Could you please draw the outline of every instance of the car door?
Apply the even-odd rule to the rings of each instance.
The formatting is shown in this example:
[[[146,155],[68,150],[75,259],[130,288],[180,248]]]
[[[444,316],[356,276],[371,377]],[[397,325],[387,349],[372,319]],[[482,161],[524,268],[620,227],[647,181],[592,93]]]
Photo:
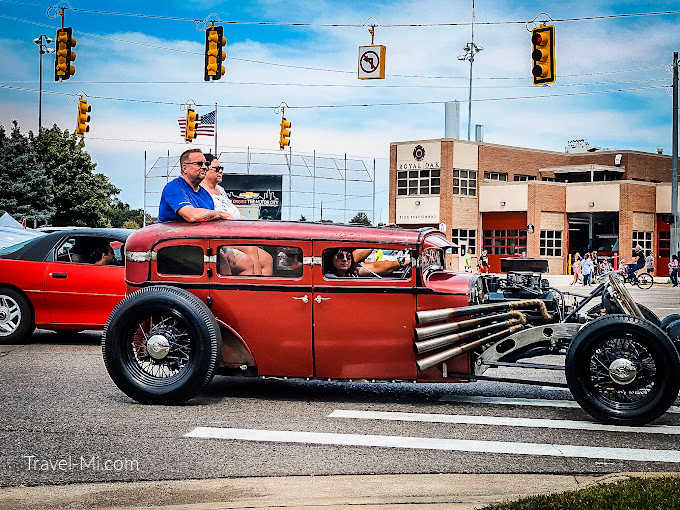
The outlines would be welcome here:
[[[329,253],[339,247],[355,249],[372,249],[374,254],[380,249],[393,252],[406,250],[408,246],[384,244],[328,241],[314,241],[314,259],[322,264],[314,265],[313,280],[314,349],[316,377],[342,378],[416,379],[415,355],[413,345],[416,300],[415,291],[415,272],[411,266],[404,278],[396,278],[391,276],[356,278],[335,278],[324,275],[325,266],[330,263]]]
[[[299,377],[310,377],[314,375],[314,361],[312,351],[312,316],[311,267],[303,262],[311,255],[311,241],[234,239],[215,239],[210,242],[213,272],[210,294],[212,301],[211,309],[217,318],[230,326],[243,338],[255,360],[260,375],[273,375]],[[259,271],[266,274],[256,274],[255,263],[259,264]]]
[[[47,265],[43,299],[49,315],[49,323],[56,328],[97,327],[104,325],[110,313],[116,305],[125,295],[124,265],[119,265],[122,261],[109,265],[96,265],[87,260],[86,254],[79,248],[100,240],[115,242],[117,240],[83,235],[71,235],[64,238],[56,245],[54,255]]]

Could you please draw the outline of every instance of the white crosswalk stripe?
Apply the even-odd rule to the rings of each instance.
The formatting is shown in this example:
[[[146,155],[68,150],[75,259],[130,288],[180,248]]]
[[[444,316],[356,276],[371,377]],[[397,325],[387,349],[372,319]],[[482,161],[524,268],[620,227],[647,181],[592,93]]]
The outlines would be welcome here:
[[[598,447],[558,444],[531,443],[475,440],[462,440],[445,438],[328,433],[281,430],[244,429],[231,428],[198,427],[183,436],[189,438],[213,439],[324,445],[334,445],[455,451],[540,456],[602,459],[634,461],[680,463],[680,451],[627,448]]]
[[[580,405],[575,401],[571,400],[519,398],[497,397],[466,395],[444,395],[438,400],[441,402],[464,403],[474,403],[500,405],[535,406],[540,407],[575,408],[580,408]],[[671,406],[666,412],[676,414],[680,413],[680,406]]]
[[[586,421],[524,418],[493,416],[428,413],[389,412],[379,411],[344,410],[336,410],[327,416],[333,418],[419,422],[438,423],[484,425],[541,428],[616,432],[655,434],[665,434],[676,435],[680,434],[680,426],[674,426],[656,425],[639,427],[631,426],[609,425]]]

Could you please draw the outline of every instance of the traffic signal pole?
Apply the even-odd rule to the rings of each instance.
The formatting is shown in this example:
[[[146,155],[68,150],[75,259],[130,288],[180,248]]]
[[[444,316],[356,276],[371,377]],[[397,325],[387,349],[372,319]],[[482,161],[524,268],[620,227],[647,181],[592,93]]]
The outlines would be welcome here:
[[[678,52],[674,52],[673,59],[673,97],[672,150],[672,180],[671,203],[671,213],[673,217],[673,224],[671,228],[671,259],[673,254],[678,254],[679,250],[679,240],[680,226],[678,223],[678,132]]]

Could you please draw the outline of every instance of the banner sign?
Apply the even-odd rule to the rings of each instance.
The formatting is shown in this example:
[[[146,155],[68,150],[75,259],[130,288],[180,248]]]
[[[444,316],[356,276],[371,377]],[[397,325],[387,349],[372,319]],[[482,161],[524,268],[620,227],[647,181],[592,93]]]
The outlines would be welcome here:
[[[238,208],[243,217],[251,219],[281,220],[282,190],[282,175],[228,174],[224,173],[221,185],[234,205]]]

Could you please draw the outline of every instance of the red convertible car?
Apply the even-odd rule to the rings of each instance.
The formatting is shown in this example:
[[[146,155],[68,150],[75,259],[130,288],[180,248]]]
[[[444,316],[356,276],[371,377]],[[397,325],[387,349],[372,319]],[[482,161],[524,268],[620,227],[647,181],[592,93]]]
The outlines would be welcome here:
[[[124,270],[124,245],[131,231],[123,229],[73,229],[55,232],[37,237],[0,249],[0,343],[9,344],[24,342],[29,338],[36,327],[54,330],[69,330],[102,329],[111,311],[125,295]],[[100,258],[102,246],[111,248],[113,255],[106,256],[103,265],[93,258]]]
[[[483,375],[488,368],[502,366],[565,371],[568,387],[582,407],[600,421],[622,424],[642,424],[659,417],[676,399],[680,386],[680,358],[675,342],[680,336],[680,316],[659,320],[652,311],[634,302],[615,276],[609,276],[586,299],[572,303],[537,273],[511,272],[504,276],[455,273],[445,269],[450,242],[435,229],[411,230],[287,222],[247,221],[219,221],[200,224],[168,223],[150,226],[132,234],[125,245],[127,297],[116,306],[106,324],[102,344],[104,362],[112,380],[130,397],[144,403],[181,403],[193,397],[218,373],[222,375],[335,379],[406,380],[424,382],[456,382],[496,378]],[[521,361],[548,354],[566,356],[564,365]],[[595,297],[600,304],[587,306]]]

